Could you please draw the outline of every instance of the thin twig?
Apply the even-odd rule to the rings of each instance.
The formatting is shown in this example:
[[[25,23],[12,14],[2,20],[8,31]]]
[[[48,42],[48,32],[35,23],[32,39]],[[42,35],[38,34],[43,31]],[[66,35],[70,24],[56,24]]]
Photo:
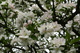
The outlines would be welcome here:
[[[43,8],[38,0],[35,0],[35,1],[38,6],[43,12],[47,12],[48,11]]]

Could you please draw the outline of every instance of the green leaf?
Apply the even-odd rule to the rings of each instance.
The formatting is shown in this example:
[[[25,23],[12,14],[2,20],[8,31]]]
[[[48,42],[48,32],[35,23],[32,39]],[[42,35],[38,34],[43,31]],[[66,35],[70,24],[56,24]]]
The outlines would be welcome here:
[[[80,37],[74,39],[69,43],[72,44],[73,44],[79,41],[80,41]]]
[[[38,33],[38,30],[36,29],[36,25],[32,23],[33,24],[28,25],[27,29],[31,31],[33,33]]]
[[[70,41],[71,34],[70,36],[70,34],[67,30],[66,33],[66,37],[65,37],[68,42]]]
[[[38,40],[38,38],[34,35],[30,35],[30,39],[31,38],[34,40]]]
[[[2,2],[3,1],[0,1],[0,5]]]

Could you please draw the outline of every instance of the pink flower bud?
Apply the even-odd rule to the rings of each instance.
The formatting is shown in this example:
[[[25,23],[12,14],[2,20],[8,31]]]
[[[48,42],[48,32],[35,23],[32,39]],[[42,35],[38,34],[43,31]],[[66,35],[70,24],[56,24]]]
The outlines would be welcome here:
[[[28,24],[32,24],[32,21],[30,20],[28,20]]]
[[[12,4],[8,6],[12,9],[13,9],[16,7]]]
[[[29,25],[26,23],[24,23],[23,26],[26,27]]]

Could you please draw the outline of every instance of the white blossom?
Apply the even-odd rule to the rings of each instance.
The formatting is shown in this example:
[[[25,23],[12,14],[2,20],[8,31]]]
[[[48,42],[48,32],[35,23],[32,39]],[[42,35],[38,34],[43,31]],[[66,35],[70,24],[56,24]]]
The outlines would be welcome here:
[[[57,37],[59,38],[55,37],[52,41],[51,39],[51,43],[54,44],[54,47],[60,47],[61,45],[65,45],[66,40],[63,38]]]
[[[47,49],[44,50],[48,53],[51,52]]]
[[[7,4],[8,3],[10,8],[13,9],[15,9],[14,3],[12,3],[12,0],[7,0]]]
[[[28,38],[31,33],[31,31],[27,30],[24,26],[17,35],[19,35],[19,38],[25,39]]]
[[[12,9],[16,8],[15,7],[13,2],[12,4],[12,0],[7,0],[3,2],[2,1],[1,5],[4,5],[8,3],[8,7]]]
[[[41,16],[41,20],[47,20],[52,18],[52,14],[51,16],[52,12],[53,11],[49,11],[47,12],[43,12],[45,13]]]
[[[53,23],[45,23],[41,25],[40,24],[40,28],[39,26],[38,29],[41,35],[42,34],[52,32],[60,31],[59,30],[63,27],[56,22],[51,22]]]
[[[51,53],[62,53],[61,50],[52,50]]]
[[[38,6],[35,4],[33,4],[32,7],[28,8],[31,10],[40,10]]]
[[[41,4],[45,4],[45,1],[47,0],[39,0]]]
[[[74,22],[78,22],[80,26],[80,15],[79,14],[75,16],[74,21]]]
[[[20,38],[14,37],[16,38],[12,39],[10,44],[13,45],[15,43],[21,42]]]
[[[18,14],[16,20],[16,27],[20,27],[23,23],[24,19],[25,21],[25,15],[26,17],[25,13],[22,12],[16,9],[13,11],[18,12]]]
[[[72,35],[76,35],[75,34],[73,31],[70,31],[71,36]]]
[[[7,2],[2,2],[0,5],[5,5],[6,3]]]
[[[9,6],[11,9],[15,9],[15,8],[14,4],[9,4]]]
[[[69,21],[68,22],[66,25],[66,27],[71,27],[72,25],[72,21],[73,20]]]
[[[62,7],[68,8],[72,7],[76,7],[76,4],[74,3],[61,3],[57,6],[57,10],[64,8]]]
[[[71,47],[69,51],[66,53],[76,53],[76,48],[72,47]]]
[[[24,16],[28,19],[33,19],[35,15],[32,11],[25,13],[26,16]]]

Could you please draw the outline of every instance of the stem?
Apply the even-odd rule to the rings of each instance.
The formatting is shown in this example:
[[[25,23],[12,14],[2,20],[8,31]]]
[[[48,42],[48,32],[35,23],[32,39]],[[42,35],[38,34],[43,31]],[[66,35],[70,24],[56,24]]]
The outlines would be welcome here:
[[[52,0],[53,2],[53,16],[56,17],[55,9],[54,0]]]
[[[76,15],[79,14],[80,14],[80,0],[78,0],[77,3],[76,8],[76,12],[72,13],[72,15],[70,15],[70,16],[65,18],[64,21],[65,19],[65,23],[66,25],[68,21],[73,20]]]
[[[38,0],[35,0],[35,1],[38,6],[43,12],[47,12],[48,11],[43,8]]]

